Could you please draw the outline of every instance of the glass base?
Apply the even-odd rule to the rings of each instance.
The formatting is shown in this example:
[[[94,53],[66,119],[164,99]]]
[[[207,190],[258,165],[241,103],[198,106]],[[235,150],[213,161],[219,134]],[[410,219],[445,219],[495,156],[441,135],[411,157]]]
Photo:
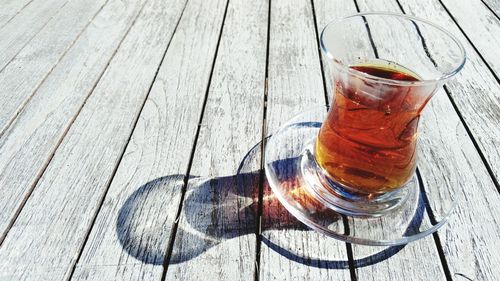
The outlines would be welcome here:
[[[300,167],[299,171],[301,177],[305,183],[304,187],[308,190],[308,193],[312,195],[325,206],[343,215],[356,216],[363,216],[378,217],[388,212],[393,211],[404,204],[409,197],[418,198],[419,187],[416,175],[414,175],[409,182],[399,189],[389,192],[381,194],[360,193],[352,191],[352,189],[336,181],[332,178],[320,167],[315,159],[314,150],[315,137],[305,148],[301,154],[299,162]]]
[[[433,187],[423,190],[416,175],[401,189],[372,198],[369,201],[365,194],[354,193],[330,179],[315,161],[313,149],[314,142],[326,114],[326,106],[312,109],[293,118],[286,123],[275,133],[267,139],[265,150],[265,172],[269,185],[276,197],[288,211],[300,221],[315,230],[340,240],[357,244],[387,246],[401,245],[424,237],[432,233],[445,224],[456,203],[451,189],[447,186]]]

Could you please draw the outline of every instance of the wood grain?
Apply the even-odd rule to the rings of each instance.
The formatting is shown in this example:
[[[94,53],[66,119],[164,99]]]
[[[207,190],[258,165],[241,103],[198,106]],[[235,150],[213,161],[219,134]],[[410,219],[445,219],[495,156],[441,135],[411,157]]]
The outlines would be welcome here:
[[[26,6],[30,4],[33,0],[5,0],[2,4],[2,8],[0,11],[0,28],[4,26],[7,23],[21,11]]]
[[[317,44],[311,2],[305,0],[301,1],[271,1],[270,36],[268,70],[268,92],[266,124],[267,132],[271,133],[290,118],[312,107],[325,105],[324,89]],[[279,202],[266,200],[263,204],[262,225],[262,238],[260,262],[260,280],[349,280],[350,276],[347,264],[347,256],[345,243],[324,236],[309,229],[296,220]],[[266,184],[264,194],[271,194],[270,189]]]
[[[141,8],[141,2],[134,1],[130,3],[114,0],[108,3],[88,27],[39,88],[36,94],[10,128],[0,139],[0,208],[0,242],[8,229],[9,223],[13,220],[18,209],[27,197],[38,178],[43,171],[62,138],[78,113],[86,99],[101,76],[115,50]],[[30,79],[26,78],[24,83],[28,83]],[[8,94],[16,95],[15,91]]]
[[[239,0],[230,0],[220,44],[211,82],[206,105],[190,173],[191,176],[198,178],[189,182],[182,208],[172,253],[167,271],[167,280],[253,280],[255,271],[256,232],[257,205],[260,181],[260,145],[252,149],[255,145],[260,143],[262,136],[267,39],[268,12],[269,4],[266,0],[253,1]]]
[[[262,242],[256,247],[255,231],[261,150],[257,145],[264,130],[270,133],[290,118],[312,106],[325,105],[323,79],[330,95],[332,70],[323,60],[325,78],[322,74],[315,34],[330,20],[357,12],[353,2],[336,0],[273,0],[271,4],[268,87],[264,86],[268,1],[218,0],[149,1],[110,0],[88,26],[84,27],[105,0],[93,3],[74,0],[34,1],[24,7],[28,0],[4,1],[0,5],[0,106],[0,280],[175,280],[251,280],[256,267],[259,280],[351,280],[345,244],[316,233],[296,221],[270,194],[270,188],[264,183]],[[419,166],[428,196],[442,196],[451,191],[460,201],[449,223],[437,233],[444,248],[437,249],[431,236],[402,248],[393,248],[374,259],[384,248],[354,246],[355,280],[499,280],[500,218],[500,195],[476,148],[480,149],[498,183],[500,172],[500,86],[498,82],[498,19],[478,0],[470,3],[441,0],[491,67],[491,71],[438,0],[399,0],[405,11],[443,26],[459,38],[468,52],[468,62],[460,74],[447,85],[453,104],[443,90],[439,90],[423,114]],[[357,1],[362,10],[399,10],[395,0]],[[430,202],[431,220],[445,207],[437,201]],[[436,251],[442,251],[449,273],[444,271]],[[264,87],[267,93],[267,114],[262,118]],[[226,8],[227,13],[221,41],[217,44]],[[355,231],[364,226],[351,221],[350,228]],[[255,260],[257,248],[261,247],[260,260]],[[171,262],[165,269],[166,255]],[[187,183],[185,197],[180,194]],[[423,226],[431,224],[425,216]],[[176,238],[172,230],[177,221]]]
[[[0,72],[16,55],[49,21],[69,0],[54,0],[52,1],[36,1],[24,9],[15,17],[1,28],[0,29],[0,50],[3,50],[0,54]]]
[[[87,1],[76,1],[70,2],[62,8],[59,16],[53,18],[18,54],[0,74],[0,86],[3,90],[0,96],[0,106],[2,110],[0,113],[0,135],[4,132],[7,127],[18,114],[40,84],[73,44],[83,30],[94,17],[106,1],[102,0],[97,1],[89,0]]]
[[[486,66],[479,55],[470,44],[437,0],[426,0],[420,1],[408,0],[404,0],[400,2],[407,13],[430,20],[441,26],[444,26],[460,40],[465,48],[467,55],[467,61],[464,67],[457,76],[447,83],[447,87],[460,113],[477,143],[494,175],[498,183],[500,178],[500,134],[500,94],[500,86],[493,75]]]
[[[126,37],[88,100],[67,134],[5,239],[0,250],[0,279],[25,280],[61,280],[69,277],[98,209],[127,143],[155,76],[157,69],[174,29],[176,19],[180,14],[180,8],[169,13],[170,3],[162,1],[151,1],[144,9]]]
[[[189,0],[186,6],[145,105],[116,174],[110,187],[76,269],[74,279],[81,280],[98,279],[100,275],[115,276],[119,279],[127,279],[126,271],[139,271],[141,275],[149,276],[153,279],[160,280],[164,269],[163,265],[169,244],[181,197],[181,193],[190,158],[209,80],[227,1],[215,1]],[[167,9],[173,2],[162,4],[162,9]]]
[[[441,0],[441,3],[445,6],[464,32],[473,43],[480,53],[496,74],[497,77],[500,77],[500,48],[497,47],[500,46],[500,19],[493,13],[479,0],[458,0],[454,1],[446,0]]]

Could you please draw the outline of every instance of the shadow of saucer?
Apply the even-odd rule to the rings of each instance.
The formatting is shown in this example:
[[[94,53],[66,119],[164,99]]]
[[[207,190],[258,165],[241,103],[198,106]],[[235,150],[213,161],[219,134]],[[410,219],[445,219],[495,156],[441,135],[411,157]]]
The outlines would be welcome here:
[[[188,179],[186,192],[182,207],[178,228],[174,239],[181,239],[190,243],[181,243],[181,247],[174,247],[168,262],[172,264],[185,262],[228,240],[242,236],[257,233],[259,190],[262,184],[262,170],[252,171],[250,163],[255,163],[255,158],[260,156],[260,142],[250,150],[242,161],[237,173],[230,176],[207,178],[193,176]],[[164,263],[169,245],[175,245],[168,240],[173,226],[179,219],[175,219],[173,214],[165,212],[161,215],[151,218],[148,213],[162,214],[161,209],[167,204],[177,204],[180,192],[185,184],[183,175],[168,175],[149,182],[138,188],[126,201],[120,209],[116,225],[117,236],[124,250],[130,255],[144,263],[160,265]],[[265,187],[263,197],[267,204],[262,215],[266,231],[289,229],[301,231],[313,231],[292,216],[283,216],[283,208],[269,188]],[[261,241],[268,247],[286,258],[295,262],[318,268],[343,269],[349,267],[349,260],[326,260],[305,256],[302,252],[284,248],[276,243],[261,235]],[[384,247],[374,254],[354,261],[356,268],[372,265],[387,259],[401,251],[405,246]],[[408,234],[417,231],[422,222],[425,206],[421,195],[419,199],[417,210],[407,230]],[[330,221],[341,220],[341,216],[328,210],[323,216],[329,216]],[[160,205],[158,198],[166,198],[164,204]],[[318,126],[313,124],[297,124],[301,126]],[[287,165],[286,160],[280,165]]]
[[[174,250],[170,259],[170,263],[180,263],[195,257],[220,243],[226,240],[256,232],[256,222],[258,211],[258,194],[260,179],[260,171],[249,173],[239,174],[232,176],[213,178],[205,178],[193,177],[188,181],[189,189],[186,193],[181,216],[185,223],[179,224],[176,235],[192,242],[183,244],[180,253]],[[144,212],[144,208],[154,208],[158,201],[155,197],[165,194],[169,188],[177,189],[181,187],[183,175],[169,175],[147,183],[134,192],[126,201],[119,212],[116,227],[117,236],[123,248],[132,256],[148,264],[163,264],[166,248],[162,247],[165,243],[161,238],[168,239],[165,234],[174,222],[163,217],[159,217],[154,220],[147,218],[148,212]],[[297,230],[310,231],[307,227],[293,218],[281,222],[274,229],[292,228]],[[266,194],[265,198],[272,198],[273,194]],[[148,221],[148,225],[145,225],[144,221]],[[271,209],[269,216],[274,212]]]
[[[183,245],[181,251],[172,253],[169,263],[182,263],[195,257],[226,240],[240,236],[255,233],[258,204],[258,186],[249,187],[247,183],[259,183],[260,173],[258,172],[239,174],[233,176],[205,179],[194,177],[189,180],[190,190],[185,199],[182,212],[186,223],[178,226],[177,235],[192,242]],[[174,221],[166,219],[166,215],[153,220],[140,217],[149,215],[142,209],[149,208],[161,208],[161,206],[153,206],[159,202],[155,197],[169,189],[180,189],[184,183],[182,175],[170,175],[152,181],[142,186],[130,196],[120,210],[116,226],[117,235],[122,246],[128,254],[147,264],[163,264],[166,255],[167,233]],[[300,253],[279,246],[263,236],[261,241],[270,248],[288,259],[299,263],[321,268],[348,268],[350,263],[346,260],[322,260],[304,256]],[[266,230],[274,230],[291,229],[303,231],[312,231],[292,216],[280,217],[281,210],[266,208],[267,213],[263,216],[273,223],[266,222]],[[372,265],[384,260],[398,253],[404,246],[387,247],[376,254],[354,261],[357,267]],[[419,226],[422,220],[424,204],[420,201],[418,211],[413,219],[408,231]],[[265,200],[278,200],[271,194],[264,194]],[[205,213],[210,210],[208,215],[200,216],[200,213]],[[280,206],[272,203],[268,206]],[[143,223],[148,220],[148,224]]]
[[[301,253],[294,252],[290,249],[286,249],[280,246],[276,243],[268,239],[264,236],[262,236],[261,241],[272,250],[292,261],[312,267],[330,269],[345,269],[349,268],[349,260],[329,260],[306,257]],[[354,267],[359,268],[373,265],[388,259],[396,254],[406,247],[406,245],[400,245],[396,246],[383,247],[377,246],[375,247],[383,249],[365,257],[353,260]],[[425,210],[425,196],[419,196],[417,208],[414,215],[411,220],[402,236],[410,236],[418,232],[424,218]],[[346,219],[344,218],[344,225],[347,229],[345,231],[349,232],[349,230]]]

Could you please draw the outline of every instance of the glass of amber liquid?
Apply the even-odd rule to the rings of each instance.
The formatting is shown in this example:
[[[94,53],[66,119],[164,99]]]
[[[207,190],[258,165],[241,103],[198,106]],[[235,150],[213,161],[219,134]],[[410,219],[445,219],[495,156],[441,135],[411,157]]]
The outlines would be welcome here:
[[[459,72],[465,62],[465,51],[457,39],[444,29],[426,21],[408,16],[386,13],[364,13],[329,23],[323,30],[320,40],[322,50],[330,63],[325,72],[333,85],[330,108],[311,150],[312,157],[306,158],[302,168],[306,174],[305,178],[314,181],[309,184],[312,193],[325,204],[342,213],[350,215],[377,216],[394,209],[404,201],[410,185],[415,185],[415,175],[417,160],[418,127],[422,112],[435,92],[450,78]]]

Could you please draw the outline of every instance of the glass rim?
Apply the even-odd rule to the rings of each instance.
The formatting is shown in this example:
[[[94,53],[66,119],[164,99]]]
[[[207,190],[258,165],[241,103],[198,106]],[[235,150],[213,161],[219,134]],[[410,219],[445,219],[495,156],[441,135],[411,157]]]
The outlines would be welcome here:
[[[404,14],[389,12],[365,12],[361,13],[358,13],[338,19],[333,20],[326,24],[321,33],[320,38],[320,47],[322,51],[328,58],[332,60],[334,64],[344,71],[359,78],[380,83],[407,86],[411,86],[435,84],[441,81],[444,81],[452,77],[460,71],[464,67],[466,60],[466,52],[464,47],[460,41],[450,32],[439,26],[427,20]],[[343,22],[348,19],[356,17],[371,16],[371,15],[382,16],[388,16],[395,17],[422,23],[433,27],[446,35],[457,45],[460,50],[461,56],[461,60],[459,64],[450,71],[442,74],[442,75],[434,79],[427,79],[415,81],[403,81],[380,77],[356,70],[337,60],[324,44],[324,36],[326,29],[336,24]]]

